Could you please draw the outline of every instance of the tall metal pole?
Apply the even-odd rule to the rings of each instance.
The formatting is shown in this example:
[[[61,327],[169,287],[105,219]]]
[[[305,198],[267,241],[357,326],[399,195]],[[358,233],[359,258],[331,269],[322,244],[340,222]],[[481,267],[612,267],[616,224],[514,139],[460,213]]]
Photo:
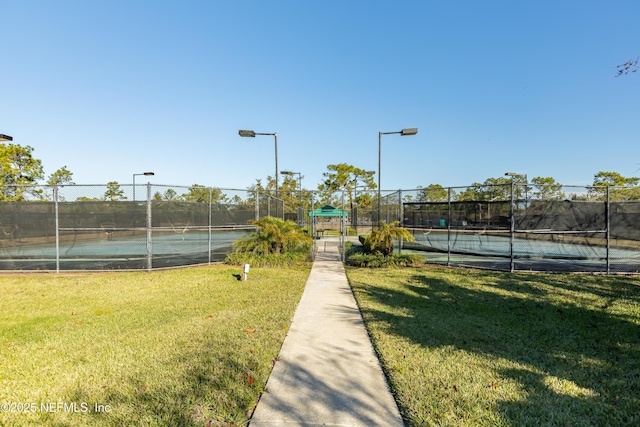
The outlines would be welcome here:
[[[399,134],[402,136],[408,136],[417,134],[418,130],[417,128],[405,128],[400,131],[392,132],[379,132],[378,149],[378,221],[380,224],[381,216],[381,145],[382,135],[395,134]]]
[[[380,223],[381,219],[381,146],[382,132],[379,132],[378,156],[378,224]]]
[[[278,182],[279,184],[278,177],[278,156],[277,137],[277,133],[274,133],[275,151],[275,191],[276,199],[278,199]],[[278,214],[278,209],[276,204],[276,217]]]
[[[277,132],[271,133],[262,133],[256,132],[252,130],[239,130],[238,133],[241,137],[254,137],[257,135],[261,135],[274,136],[275,154],[275,196],[278,200],[278,183],[279,185],[278,176],[278,160],[277,137]],[[277,199],[276,202],[276,217],[278,217],[278,210]]]

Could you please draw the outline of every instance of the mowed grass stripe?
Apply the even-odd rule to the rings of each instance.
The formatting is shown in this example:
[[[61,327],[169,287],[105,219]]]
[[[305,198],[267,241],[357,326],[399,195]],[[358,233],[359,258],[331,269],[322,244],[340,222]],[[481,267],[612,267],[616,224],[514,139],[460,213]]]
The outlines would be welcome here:
[[[529,425],[624,426],[640,424],[640,281],[638,277],[570,275],[515,274],[458,269],[432,268],[383,270],[348,268],[347,273],[364,318],[407,424],[411,426],[525,426]]]
[[[3,425],[58,425],[73,426],[96,425],[202,426],[212,420],[212,425],[245,424],[266,382],[309,274],[310,268],[252,269],[247,281],[238,281],[239,268],[210,267],[147,273],[130,273],[0,276],[0,402],[37,403],[37,413],[1,413]],[[47,402],[86,403],[91,410],[44,412],[40,405]],[[93,412],[95,404],[108,405],[109,411]]]

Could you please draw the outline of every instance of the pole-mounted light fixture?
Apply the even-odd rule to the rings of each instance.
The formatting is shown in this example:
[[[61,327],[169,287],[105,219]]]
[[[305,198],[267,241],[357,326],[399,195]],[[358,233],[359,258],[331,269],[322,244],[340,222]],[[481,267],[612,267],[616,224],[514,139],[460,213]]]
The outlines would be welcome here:
[[[278,159],[277,136],[277,132],[271,133],[262,133],[256,132],[252,130],[239,130],[238,132],[239,136],[244,137],[254,137],[257,135],[261,135],[274,136],[275,148],[275,181],[276,187],[275,192],[276,200],[278,197]],[[276,217],[278,214],[276,208]],[[277,209],[277,203],[276,206]]]
[[[379,132],[378,169],[378,221],[380,224],[381,216],[381,147],[382,135],[395,134],[399,134],[402,136],[410,136],[418,134],[418,128],[405,128],[400,131],[390,132]]]
[[[1,134],[0,135],[0,141],[12,141],[13,139],[13,137],[7,135]]]
[[[144,173],[133,174],[133,201],[135,201],[135,177],[138,176],[153,176],[155,175],[154,172],[142,172]]]

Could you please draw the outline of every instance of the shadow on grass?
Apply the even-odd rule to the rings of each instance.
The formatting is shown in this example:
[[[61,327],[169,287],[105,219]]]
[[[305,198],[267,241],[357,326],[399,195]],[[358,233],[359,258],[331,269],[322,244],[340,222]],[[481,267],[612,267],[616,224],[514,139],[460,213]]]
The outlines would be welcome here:
[[[440,348],[448,346],[494,360],[505,359],[527,368],[498,368],[497,375],[519,383],[527,399],[517,401],[503,400],[498,403],[498,411],[512,425],[638,425],[640,418],[640,332],[639,318],[640,286],[629,279],[620,277],[525,275],[514,275],[478,272],[472,274],[452,272],[452,276],[466,274],[470,280],[442,280],[443,275],[417,274],[410,277],[400,276],[404,282],[386,286],[364,285],[360,291],[387,307],[379,310],[361,308],[366,321],[387,325],[385,332],[403,337],[426,348]]]
[[[269,369],[251,356],[250,345],[245,348],[229,348],[226,343],[216,339],[206,343],[195,338],[192,345],[187,344],[180,352],[172,355],[169,364],[175,367],[160,380],[148,381],[149,373],[144,370],[136,374],[121,378],[116,388],[105,389],[96,403],[108,405],[109,412],[96,412],[92,410],[90,414],[93,425],[116,426],[136,426],[140,425],[161,426],[243,426],[247,424],[250,414],[266,382]],[[80,385],[69,396],[69,401],[81,402],[96,402],[96,396],[90,396]],[[150,371],[163,370],[162,366],[146,367]],[[176,371],[175,366],[183,366],[182,370]]]

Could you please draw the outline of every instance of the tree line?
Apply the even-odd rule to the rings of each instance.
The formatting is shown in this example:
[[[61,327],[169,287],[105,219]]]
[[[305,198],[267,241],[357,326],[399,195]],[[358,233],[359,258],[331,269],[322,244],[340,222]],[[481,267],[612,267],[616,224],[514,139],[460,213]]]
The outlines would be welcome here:
[[[507,201],[511,199],[511,190],[514,199],[565,200],[585,201],[602,200],[608,196],[611,201],[640,200],[640,190],[637,186],[640,181],[639,177],[626,177],[617,172],[600,171],[594,175],[593,183],[584,194],[566,192],[567,187],[550,177],[535,177],[529,180],[525,175],[516,175],[509,177],[488,178],[482,183],[475,182],[463,190],[448,189],[439,184],[432,184],[426,187],[418,187],[419,191],[415,199],[411,195],[407,201],[428,202],[464,201]]]
[[[219,189],[197,184],[192,185],[185,193],[179,194],[172,188],[153,194],[153,200],[198,203],[254,204],[260,196],[275,197],[276,193],[289,211],[299,207],[309,210],[313,202],[316,206],[324,204],[366,207],[371,207],[376,197],[375,173],[346,163],[329,164],[315,191],[300,188],[300,181],[289,175],[279,183],[277,191],[275,177],[268,176],[264,184],[260,178],[247,189],[249,195],[244,199],[238,196],[229,197]],[[626,177],[616,172],[602,171],[594,175],[593,184],[585,194],[566,193],[564,186],[551,177],[536,177],[529,179],[524,175],[503,176],[496,178],[488,178],[482,183],[476,182],[463,189],[446,188],[440,184],[430,184],[426,186],[418,186],[415,193],[404,196],[404,202],[487,201],[510,201],[512,188],[516,199],[531,198],[546,200],[600,200],[607,196],[612,200],[640,200],[639,177]],[[45,178],[41,160],[34,157],[32,147],[9,143],[0,145],[0,201],[46,200],[49,195],[37,184]],[[93,200],[116,201],[129,199],[117,181],[107,182],[106,190],[101,198],[80,197],[76,200]],[[74,185],[73,174],[65,165],[46,177],[45,184],[51,186]]]

